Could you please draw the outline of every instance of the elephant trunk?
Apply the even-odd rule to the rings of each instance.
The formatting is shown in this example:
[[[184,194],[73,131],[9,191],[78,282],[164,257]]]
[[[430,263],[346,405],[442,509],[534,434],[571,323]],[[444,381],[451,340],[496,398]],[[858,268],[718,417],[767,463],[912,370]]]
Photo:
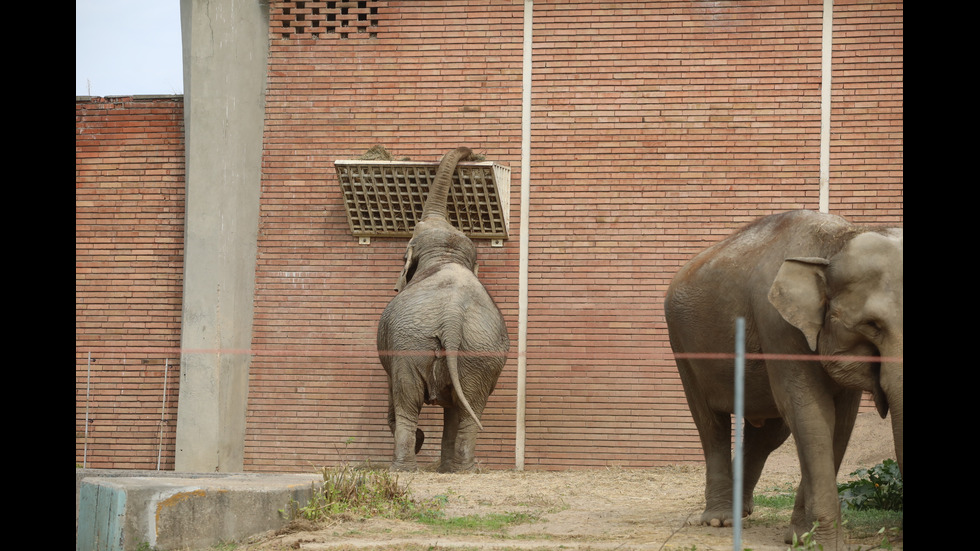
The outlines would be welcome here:
[[[899,355],[899,360],[894,362],[883,362],[881,368],[881,376],[880,380],[882,389],[888,401],[889,411],[891,417],[897,463],[904,477],[903,464],[903,429],[904,411],[903,388],[903,364]]]
[[[448,221],[447,199],[449,191],[452,185],[452,177],[455,172],[457,163],[470,157],[473,151],[466,147],[459,147],[444,156],[439,166],[434,180],[424,204],[421,220],[429,216],[438,216]]]

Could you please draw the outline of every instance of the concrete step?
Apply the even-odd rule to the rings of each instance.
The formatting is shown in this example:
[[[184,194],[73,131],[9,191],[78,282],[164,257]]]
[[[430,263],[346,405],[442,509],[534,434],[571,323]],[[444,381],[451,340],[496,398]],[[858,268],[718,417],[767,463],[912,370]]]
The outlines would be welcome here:
[[[305,506],[322,482],[322,476],[315,474],[194,473],[178,473],[162,471],[135,471],[76,469],[76,551],[131,551],[143,546],[162,551],[181,549],[204,549],[223,542],[239,541],[252,535],[283,527],[289,521],[280,513],[293,502]]]

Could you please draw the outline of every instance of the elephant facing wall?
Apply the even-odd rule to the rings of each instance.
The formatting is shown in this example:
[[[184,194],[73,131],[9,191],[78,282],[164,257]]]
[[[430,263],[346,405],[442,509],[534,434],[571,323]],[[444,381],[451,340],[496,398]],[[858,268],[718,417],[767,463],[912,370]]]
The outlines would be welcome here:
[[[444,422],[439,472],[465,471],[474,468],[476,437],[482,426],[480,418],[505,363],[510,344],[503,316],[476,275],[476,248],[469,238],[450,224],[445,203],[457,163],[470,157],[472,151],[462,147],[446,154],[441,162],[404,257],[404,265],[395,288],[397,293],[385,309],[379,321],[377,343],[380,359],[389,380],[388,422],[395,439],[393,470],[414,470],[418,468],[416,457],[425,436],[417,426],[422,404],[435,404],[444,408]]]
[[[667,291],[665,311],[671,344],[692,416],[698,429],[706,462],[706,507],[700,521],[716,526],[732,523],[731,414],[734,410],[734,362],[697,356],[702,353],[733,353],[735,318],[745,318],[746,353],[771,355],[765,359],[746,359],[745,371],[744,489],[742,499],[744,515],[752,512],[752,493],[768,456],[792,433],[796,443],[802,474],[787,540],[810,530],[817,521],[816,539],[828,550],[842,544],[836,478],[857,414],[862,392],[870,392],[882,418],[890,413],[898,465],[903,470],[903,228],[860,228],[839,217],[807,211],[794,211],[763,217],[694,257],[679,271]]]

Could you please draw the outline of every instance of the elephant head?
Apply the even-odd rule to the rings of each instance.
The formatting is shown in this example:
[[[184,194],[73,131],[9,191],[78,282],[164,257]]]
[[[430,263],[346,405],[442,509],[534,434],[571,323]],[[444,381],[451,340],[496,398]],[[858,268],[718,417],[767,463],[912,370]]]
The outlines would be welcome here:
[[[422,214],[417,222],[404,256],[404,266],[395,287],[395,292],[400,292],[418,275],[428,273],[447,263],[454,263],[464,266],[475,274],[477,270],[476,263],[476,249],[471,240],[453,226],[449,220],[447,206],[447,200],[457,163],[472,157],[472,151],[465,147],[459,147],[443,157],[425,201]]]
[[[841,251],[829,258],[794,258],[784,261],[769,292],[769,299],[784,319],[803,333],[811,350],[818,352],[829,375],[842,386],[869,391],[883,419],[890,410],[898,465],[903,470],[903,288],[903,231],[900,227],[876,231],[861,231],[848,241]]]

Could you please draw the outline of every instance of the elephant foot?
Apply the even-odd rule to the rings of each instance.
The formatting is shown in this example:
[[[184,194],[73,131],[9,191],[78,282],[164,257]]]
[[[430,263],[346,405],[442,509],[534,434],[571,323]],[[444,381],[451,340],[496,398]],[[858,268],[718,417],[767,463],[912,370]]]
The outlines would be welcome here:
[[[440,465],[437,472],[444,473],[459,473],[472,472],[476,470],[475,467],[464,468],[457,465],[450,465],[448,466]]]
[[[438,472],[443,473],[459,473],[472,472],[476,471],[475,462],[471,462],[467,465],[461,465],[458,463],[452,462],[454,463],[439,463]]]
[[[809,527],[799,526],[790,526],[786,532],[784,538],[785,543],[793,545],[809,545],[806,540],[817,544],[826,551],[830,551],[840,549],[846,549],[843,539],[843,535],[841,531],[836,529],[836,523],[832,523],[834,526],[830,528],[823,528],[818,525],[816,527],[811,524]]]
[[[733,525],[733,521],[730,507],[726,510],[705,510],[701,517],[701,524],[716,527],[730,527]]]
[[[732,527],[734,523],[732,511],[730,507],[725,509],[719,509],[705,510],[701,517],[701,524],[716,527]],[[752,510],[747,508],[743,508],[742,515],[743,518],[748,517]]]
[[[419,470],[417,463],[413,459],[413,461],[393,461],[389,467],[389,471],[396,472],[414,472]]]

